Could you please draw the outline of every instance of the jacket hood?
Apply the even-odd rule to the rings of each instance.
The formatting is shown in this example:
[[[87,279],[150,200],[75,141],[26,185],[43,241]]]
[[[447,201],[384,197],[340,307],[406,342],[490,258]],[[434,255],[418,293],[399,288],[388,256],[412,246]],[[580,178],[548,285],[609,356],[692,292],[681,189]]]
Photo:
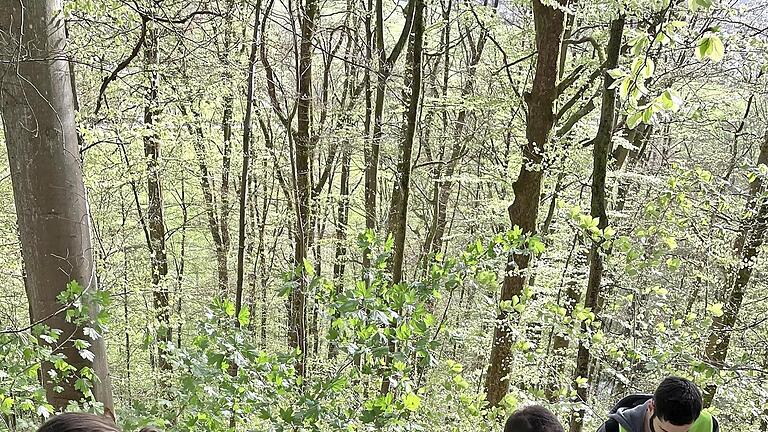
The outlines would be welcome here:
[[[650,400],[642,404],[632,408],[619,408],[616,413],[608,415],[609,417],[615,420],[629,432],[644,432],[644,423],[648,405]]]

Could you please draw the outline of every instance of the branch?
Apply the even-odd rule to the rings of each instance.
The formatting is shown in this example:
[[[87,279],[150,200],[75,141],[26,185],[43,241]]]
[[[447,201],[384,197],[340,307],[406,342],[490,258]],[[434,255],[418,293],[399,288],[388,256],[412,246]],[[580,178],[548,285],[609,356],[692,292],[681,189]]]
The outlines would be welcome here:
[[[394,65],[410,35],[413,19],[413,15],[415,10],[414,5],[414,0],[409,0],[405,8],[404,12],[406,19],[402,32],[392,51],[386,61],[387,65]],[[384,47],[376,47],[382,49]]]
[[[139,39],[128,57],[124,59],[108,77],[105,77],[100,88],[94,115],[98,114],[100,110],[102,101],[104,97],[106,89],[110,82],[114,81],[120,72],[128,66],[135,58],[138,54],[145,40],[148,20],[147,16],[142,14],[141,17],[142,22],[141,25],[141,31]]]
[[[584,43],[589,42],[593,47],[596,52],[601,63],[605,62],[605,58],[600,46],[595,39],[589,36],[578,39],[570,39],[563,41],[567,44],[579,45]]]
[[[565,92],[571,85],[573,85],[583,71],[587,67],[583,64],[581,64],[569,74],[569,76],[560,82],[556,87],[556,93],[558,96]]]

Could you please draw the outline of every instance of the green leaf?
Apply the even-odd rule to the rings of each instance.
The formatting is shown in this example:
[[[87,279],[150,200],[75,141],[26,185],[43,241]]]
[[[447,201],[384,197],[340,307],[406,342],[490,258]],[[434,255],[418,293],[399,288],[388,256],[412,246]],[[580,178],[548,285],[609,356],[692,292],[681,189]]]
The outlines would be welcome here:
[[[530,249],[534,252],[535,255],[539,255],[545,251],[545,245],[540,239],[536,237],[532,237],[529,241],[529,245]]]
[[[638,111],[630,115],[627,119],[627,125],[630,129],[634,129],[642,120],[643,116],[643,111]]]
[[[716,317],[720,317],[724,315],[723,308],[723,304],[721,303],[717,303],[707,306],[707,310],[712,316]]]
[[[709,49],[710,43],[710,38],[706,37],[700,41],[696,51],[696,56],[700,61],[705,59],[710,48]]]
[[[683,100],[682,99],[677,92],[672,89],[667,89],[661,95],[660,99],[663,109],[673,111],[677,111],[682,104]]]
[[[0,411],[4,414],[8,415],[11,413],[14,403],[14,399],[13,399],[9,397],[4,396],[0,397]]]
[[[250,311],[246,308],[242,308],[239,313],[238,316],[238,321],[241,327],[246,327],[250,322]]]
[[[406,394],[403,400],[403,404],[406,409],[413,412],[418,410],[421,404],[421,398],[413,392],[408,392],[410,393]]]
[[[720,38],[715,35],[711,36],[710,50],[708,54],[711,59],[716,62],[721,61],[724,56],[724,46]]]
[[[655,64],[653,60],[649,58],[646,61],[644,66],[642,70],[642,74],[643,78],[650,78],[653,74],[655,70]]]
[[[315,276],[315,271],[312,264],[308,259],[304,258],[303,261],[303,265],[304,271],[308,276],[313,277]]]
[[[652,120],[654,112],[652,108],[653,107],[649,107],[644,110],[643,111],[642,118],[644,123],[649,124]]]
[[[612,69],[607,72],[614,80],[617,80],[621,78],[626,76],[627,74],[625,71],[619,68],[614,68],[616,69]]]
[[[228,300],[224,300],[224,310],[227,316],[231,318],[232,317],[234,317],[235,313],[235,307],[234,303]]]
[[[724,45],[717,35],[710,33],[701,39],[697,48],[696,55],[699,60],[703,60],[708,58],[715,62],[721,61],[724,55]]]

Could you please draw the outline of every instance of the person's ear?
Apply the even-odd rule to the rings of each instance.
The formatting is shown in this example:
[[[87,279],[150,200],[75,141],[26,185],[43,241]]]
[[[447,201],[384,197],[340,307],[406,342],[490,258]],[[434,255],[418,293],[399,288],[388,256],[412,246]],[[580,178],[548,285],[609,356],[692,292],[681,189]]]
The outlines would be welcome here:
[[[648,405],[648,412],[651,412],[649,413],[653,414],[655,410],[655,401],[652,399],[651,399]]]
[[[113,412],[110,408],[106,407],[104,409],[104,417],[105,417],[110,420],[115,424],[117,423],[116,420],[116,418]]]

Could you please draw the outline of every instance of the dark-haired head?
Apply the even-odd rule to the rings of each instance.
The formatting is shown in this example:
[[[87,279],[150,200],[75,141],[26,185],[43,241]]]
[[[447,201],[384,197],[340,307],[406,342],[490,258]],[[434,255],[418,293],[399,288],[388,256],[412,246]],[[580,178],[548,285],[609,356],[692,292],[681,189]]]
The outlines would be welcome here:
[[[563,427],[553,413],[543,406],[535,405],[519,410],[512,414],[507,420],[504,428],[504,432],[563,432]]]
[[[120,432],[120,430],[115,424],[113,419],[103,416],[86,413],[65,413],[51,418],[37,430],[40,432]]]
[[[702,410],[703,405],[701,392],[695,384],[687,379],[676,377],[668,377],[663,380],[654,393],[653,404],[653,415],[661,421],[670,423],[676,426],[684,426],[692,424],[699,416]]]

